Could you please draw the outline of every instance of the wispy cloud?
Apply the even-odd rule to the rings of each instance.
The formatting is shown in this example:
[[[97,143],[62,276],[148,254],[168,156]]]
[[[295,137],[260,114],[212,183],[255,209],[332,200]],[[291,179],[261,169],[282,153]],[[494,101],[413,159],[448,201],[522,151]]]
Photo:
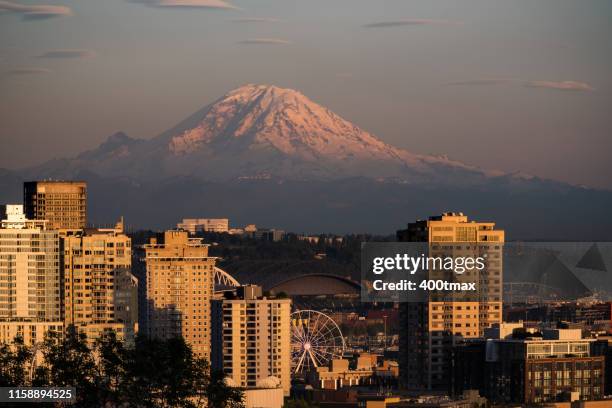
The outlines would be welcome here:
[[[492,85],[505,84],[518,81],[516,79],[510,78],[476,78],[478,79],[463,80],[459,81],[455,81],[447,83],[447,85],[456,86],[469,86]]]
[[[4,75],[9,76],[19,76],[34,75],[51,73],[52,71],[46,68],[32,67],[20,67],[22,68],[17,68],[9,70],[3,72]]]
[[[71,8],[66,6],[48,5],[27,5],[6,1],[0,0],[0,12],[4,11],[19,14],[26,20],[45,19],[62,16],[69,16],[73,15]]]
[[[159,7],[182,7],[205,8],[230,9],[237,9],[237,7],[225,1],[221,0],[159,0]]]
[[[153,7],[168,8],[190,8],[213,9],[231,9],[238,10],[239,8],[224,0],[130,0],[131,2],[145,4]]]
[[[258,44],[267,45],[286,45],[291,44],[291,42],[287,40],[275,38],[249,38],[251,39],[246,39],[238,42],[241,44],[254,45]]]
[[[562,81],[536,80],[538,81],[529,81],[525,82],[525,87],[538,88],[544,88],[557,90],[564,91],[569,91],[588,92],[596,90],[592,86],[585,82],[568,80]]]
[[[481,86],[507,84],[518,84],[530,88],[537,88],[550,89],[564,91],[587,92],[596,90],[591,85],[585,82],[568,80],[564,81],[542,80],[527,80],[515,78],[478,78],[474,79],[457,81],[447,83],[447,85],[455,86]]]
[[[406,26],[413,26],[436,25],[459,25],[463,23],[449,20],[429,19],[400,19],[398,20],[383,21],[366,24],[365,23],[364,27],[369,28],[384,28]]]
[[[35,57],[38,58],[61,59],[84,58],[91,57],[95,56],[95,52],[90,50],[82,49],[52,49],[54,50],[49,50]]]
[[[229,21],[236,23],[276,23],[282,21],[280,20],[275,18],[259,17],[249,17],[245,18],[239,18],[231,20]]]

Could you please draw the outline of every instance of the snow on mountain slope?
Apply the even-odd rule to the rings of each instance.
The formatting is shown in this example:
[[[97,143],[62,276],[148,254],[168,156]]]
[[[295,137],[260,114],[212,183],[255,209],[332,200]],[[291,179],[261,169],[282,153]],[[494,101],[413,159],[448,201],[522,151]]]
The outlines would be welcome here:
[[[210,180],[274,177],[290,179],[328,179],[359,176],[375,178],[395,178],[409,182],[443,180],[452,183],[458,179],[482,179],[490,176],[479,169],[451,160],[444,156],[419,155],[391,146],[294,90],[267,85],[248,84],[230,92],[220,99],[197,112],[173,128],[150,140],[135,140],[119,132],[97,148],[70,159],[50,162],[37,169],[53,174],[87,170],[103,176],[124,176],[138,179],[183,176],[193,176]]]
[[[197,126],[172,137],[168,145],[170,151],[175,154],[193,153],[206,144],[212,145],[219,144],[225,148],[229,145],[239,148],[254,148],[258,146],[270,146],[283,154],[310,161],[325,158],[336,160],[350,160],[354,159],[399,161],[407,164],[418,165],[426,162],[462,165],[442,157],[419,156],[389,145],[340,117],[326,108],[315,103],[299,92],[274,86],[249,84],[232,91],[219,101],[214,104]]]
[[[270,86],[258,85],[247,85],[231,92],[213,106],[198,126],[172,138],[169,144],[170,151],[177,154],[196,151],[202,144],[226,142],[230,139],[240,140],[249,145],[269,145],[286,155],[297,156],[307,160],[313,160],[321,156],[332,157],[339,160],[351,157],[362,158],[399,159],[403,152],[386,144],[341,118],[327,109],[313,102],[297,91]]]

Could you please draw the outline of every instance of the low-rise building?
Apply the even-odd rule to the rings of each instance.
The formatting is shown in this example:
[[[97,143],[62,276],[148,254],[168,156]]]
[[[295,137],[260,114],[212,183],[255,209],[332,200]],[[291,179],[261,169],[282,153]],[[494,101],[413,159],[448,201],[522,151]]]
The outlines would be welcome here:
[[[408,397],[396,394],[385,392],[359,392],[355,389],[351,388],[344,388],[340,390],[316,390],[313,394],[313,400],[320,408],[479,408],[487,405],[487,400],[479,395],[477,391],[473,390],[467,391],[455,399],[447,396],[433,395],[426,395],[414,397]]]
[[[252,238],[265,241],[274,242],[282,241],[285,236],[285,231],[277,229],[271,228],[261,228],[251,232],[246,232],[246,228],[244,232]]]
[[[208,232],[227,233],[229,230],[229,220],[226,218],[190,218],[188,219],[184,219],[179,223],[177,225],[177,229],[188,231],[192,235],[198,232]]]
[[[244,401],[244,408],[282,408],[284,404],[285,391],[283,389],[281,382],[278,378],[271,376],[257,382],[256,386],[243,389]]]
[[[479,395],[478,391],[474,390],[468,390],[456,398],[452,398],[445,396],[425,396],[416,398],[404,399],[396,403],[387,404],[387,408],[477,408],[487,406],[487,400]]]
[[[604,396],[605,358],[593,352],[594,339],[582,339],[579,330],[565,329],[549,330],[539,332],[514,329],[513,337],[471,341],[455,349],[453,392],[457,393],[467,388],[478,388],[484,396],[497,403],[539,404],[553,402],[570,401],[573,397],[582,400],[598,400]]]
[[[365,385],[380,385],[384,384],[389,385],[396,383],[399,375],[399,369],[396,361],[383,360],[379,365],[379,356],[368,353],[360,353],[353,362],[355,368],[351,368],[351,362],[347,359],[335,359],[331,360],[328,366],[319,367],[315,370],[308,373],[308,382],[316,388],[336,390],[346,387]]]
[[[373,375],[373,371],[371,365],[363,366],[353,370],[349,368],[349,360],[345,359],[332,359],[328,366],[317,367],[316,371],[309,373],[309,379],[312,385],[325,389],[338,389],[347,386],[352,386],[368,384],[371,380]]]
[[[63,322],[59,321],[53,321],[49,322],[43,321],[12,321],[0,320],[0,343],[9,344],[13,343],[16,338],[19,337],[23,340],[24,344],[31,345],[39,344],[43,342],[47,333],[52,332],[63,336],[64,330]]]
[[[605,399],[607,400],[591,401],[580,401],[580,400],[569,402],[564,402],[548,403],[544,405],[544,408],[608,408],[612,406],[612,399]]]

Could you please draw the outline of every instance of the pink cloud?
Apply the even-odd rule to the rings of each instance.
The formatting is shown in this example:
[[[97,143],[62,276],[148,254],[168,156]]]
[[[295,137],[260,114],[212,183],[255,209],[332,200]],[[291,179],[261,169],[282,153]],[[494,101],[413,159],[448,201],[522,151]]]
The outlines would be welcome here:
[[[558,81],[540,80],[535,81],[529,81],[525,83],[525,86],[535,88],[543,88],[566,91],[578,91],[585,92],[594,91],[594,88],[586,82],[566,80],[567,81]]]
[[[51,18],[61,16],[72,16],[73,14],[71,8],[65,6],[47,5],[27,5],[6,1],[0,0],[0,11],[4,11],[16,13],[22,15],[24,19],[30,20]]]

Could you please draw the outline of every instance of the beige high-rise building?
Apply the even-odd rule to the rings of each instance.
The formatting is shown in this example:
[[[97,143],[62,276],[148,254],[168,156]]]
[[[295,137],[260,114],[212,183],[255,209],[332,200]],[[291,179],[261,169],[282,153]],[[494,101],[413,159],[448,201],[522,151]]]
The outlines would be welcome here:
[[[48,220],[48,229],[85,229],[87,222],[87,187],[85,182],[81,181],[35,181],[24,183],[24,203],[26,216],[30,219],[43,220]]]
[[[167,339],[181,335],[197,355],[210,361],[211,343],[211,304],[214,288],[214,277],[215,257],[208,257],[208,245],[202,243],[201,239],[189,238],[187,231],[168,231],[151,239],[149,244],[145,245],[146,261],[146,285],[147,289],[146,318],[147,333],[152,337]]]
[[[57,231],[48,230],[45,221],[31,220],[26,219],[22,205],[6,205],[6,214],[0,225],[0,342],[11,342],[16,335],[23,337],[25,342],[31,344],[42,341],[46,332],[50,330],[61,332],[63,324],[61,318],[61,292],[59,239]]]
[[[285,395],[289,395],[291,384],[291,360],[290,327],[291,299],[264,298],[260,286],[245,285],[239,288],[233,293],[226,293],[225,298],[213,301],[213,368],[223,370],[236,386],[244,388],[255,388],[269,381],[269,377],[277,377]]]
[[[131,258],[132,254],[131,239],[123,233],[123,222],[119,221],[115,228],[103,229],[89,229],[73,231],[62,239],[64,269],[65,321],[66,326],[73,325],[86,334],[91,341],[110,329],[115,331],[119,337],[131,343],[138,330],[138,282],[131,272]]]
[[[463,339],[482,337],[486,328],[502,321],[502,287],[503,283],[502,266],[504,231],[495,229],[495,223],[470,221],[463,213],[446,213],[424,220],[408,224],[408,228],[397,232],[398,241],[411,242],[428,242],[430,256],[473,257],[486,257],[486,268],[484,272],[468,271],[458,279],[478,282],[478,296],[465,301],[442,299],[431,296],[429,302],[409,303],[402,303],[400,310],[400,378],[405,387],[415,389],[447,389],[449,382],[452,346]],[[430,271],[430,280],[435,272]]]

